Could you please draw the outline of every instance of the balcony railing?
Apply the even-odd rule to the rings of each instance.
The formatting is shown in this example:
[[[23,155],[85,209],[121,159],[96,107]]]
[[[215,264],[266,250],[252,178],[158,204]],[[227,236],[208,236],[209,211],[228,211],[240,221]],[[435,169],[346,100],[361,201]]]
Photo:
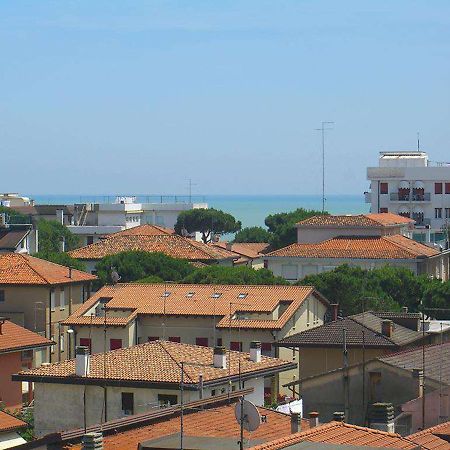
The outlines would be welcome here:
[[[418,194],[407,194],[391,193],[390,196],[390,201],[394,201],[407,202],[411,201],[414,202],[428,202],[431,200],[430,195],[430,193]]]

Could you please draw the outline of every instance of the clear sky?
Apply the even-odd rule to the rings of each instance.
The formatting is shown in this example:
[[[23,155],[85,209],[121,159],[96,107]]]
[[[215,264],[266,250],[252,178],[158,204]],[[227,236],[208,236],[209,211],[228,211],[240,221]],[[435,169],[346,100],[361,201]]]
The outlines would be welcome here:
[[[320,136],[315,130],[322,121],[335,121],[334,130],[327,135],[327,192],[357,194],[367,189],[366,166],[376,165],[378,150],[416,149],[416,132],[420,130],[422,149],[429,151],[432,160],[450,160],[450,4],[449,0],[325,1],[279,0],[229,1],[89,0],[85,1],[3,0],[0,4],[0,136],[1,165],[0,190],[33,193],[187,193],[187,179],[193,178],[195,194],[312,194],[321,192]]]

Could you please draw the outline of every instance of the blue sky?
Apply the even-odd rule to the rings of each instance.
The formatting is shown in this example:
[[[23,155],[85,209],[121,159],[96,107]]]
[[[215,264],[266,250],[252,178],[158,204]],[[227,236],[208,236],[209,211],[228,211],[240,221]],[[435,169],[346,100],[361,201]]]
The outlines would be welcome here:
[[[187,193],[187,180],[192,177],[196,194],[308,194],[321,192],[320,137],[315,130],[322,120],[335,120],[335,128],[327,136],[327,192],[337,194],[358,194],[367,189],[366,166],[376,164],[378,150],[415,149],[417,130],[421,133],[422,148],[429,151],[432,160],[450,160],[450,1],[283,1],[114,1],[37,1],[5,0],[0,3],[0,145],[2,166],[0,190],[33,193]]]

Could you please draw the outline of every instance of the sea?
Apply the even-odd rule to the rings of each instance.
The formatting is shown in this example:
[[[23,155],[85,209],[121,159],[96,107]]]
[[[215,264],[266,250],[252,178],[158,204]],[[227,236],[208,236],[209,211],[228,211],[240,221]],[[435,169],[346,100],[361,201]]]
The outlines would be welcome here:
[[[185,195],[145,195],[139,194],[134,196],[137,202],[185,202],[190,199],[194,202],[205,202],[210,207],[222,210],[231,214],[242,223],[242,227],[257,226],[264,226],[264,220],[268,215],[281,212],[288,212],[300,208],[322,210],[322,195],[193,195],[189,198]],[[365,203],[363,195],[330,195],[326,197],[325,208],[330,214],[360,214],[369,212],[369,204]],[[30,198],[34,199],[37,204],[69,204],[90,202],[95,203],[112,203],[117,196],[112,194],[102,195],[38,195],[28,194]]]

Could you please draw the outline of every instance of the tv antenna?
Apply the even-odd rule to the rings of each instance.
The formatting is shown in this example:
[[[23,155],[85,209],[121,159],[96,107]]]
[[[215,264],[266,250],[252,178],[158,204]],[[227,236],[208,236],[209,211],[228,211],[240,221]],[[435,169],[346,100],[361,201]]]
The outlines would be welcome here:
[[[196,183],[192,183],[192,179],[190,178],[189,177],[188,184],[189,199],[189,203],[192,203],[192,186],[196,186],[197,185]]]
[[[327,125],[334,125],[334,122],[330,121],[322,121],[321,124],[321,128],[315,129],[317,131],[321,131],[322,147],[322,213],[326,212],[325,211],[325,131],[331,130],[333,129],[331,126],[327,128]]]
[[[235,416],[237,421],[240,426],[240,439],[239,443],[240,447],[240,450],[243,450],[244,446],[244,442],[243,439],[244,435],[243,431],[244,429],[250,432],[254,431],[260,427],[261,423],[261,417],[258,410],[255,405],[251,402],[244,399],[244,396],[241,396],[240,401],[236,404],[235,411]]]
[[[421,133],[417,132],[417,150],[419,153],[420,149],[420,134]]]

